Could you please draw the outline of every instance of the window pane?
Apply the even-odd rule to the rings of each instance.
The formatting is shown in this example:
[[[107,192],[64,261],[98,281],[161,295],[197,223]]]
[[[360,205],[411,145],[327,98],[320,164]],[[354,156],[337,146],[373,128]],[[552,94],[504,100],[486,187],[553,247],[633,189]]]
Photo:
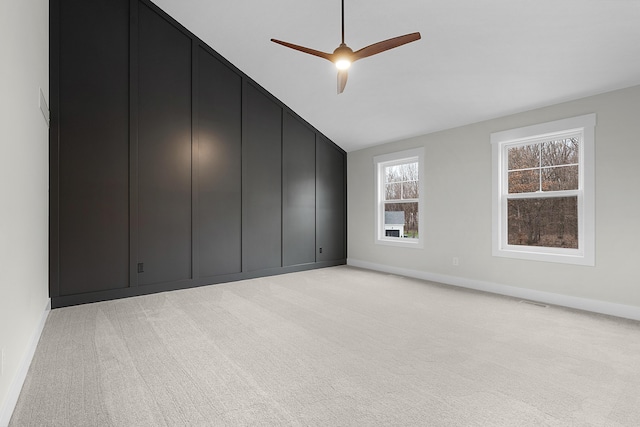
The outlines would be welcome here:
[[[402,188],[403,194],[402,192],[403,199],[417,199],[418,197],[418,182],[416,181],[409,181],[411,182],[406,182],[402,183]]]
[[[518,193],[537,192],[540,184],[539,179],[539,169],[534,170],[512,171],[508,172],[508,190],[509,194]]]
[[[418,164],[419,163],[415,162],[413,163],[409,163],[402,165],[403,175],[403,180],[406,181],[416,181],[419,179],[418,174]]]
[[[567,138],[565,139],[546,142],[541,144],[542,158],[542,166],[551,166],[558,165],[575,164],[579,163],[579,143],[577,138]]]
[[[402,165],[396,165],[394,166],[389,166],[385,167],[385,183],[398,182],[402,181],[403,176],[403,172]]]
[[[409,203],[389,203],[385,204],[384,223],[385,236],[391,237],[410,238],[418,238],[418,202],[411,202]]]
[[[512,170],[529,168],[540,167],[540,153],[539,144],[528,145],[508,148],[508,170]]]
[[[577,197],[563,197],[559,198],[548,198],[508,200],[508,245],[536,246],[558,248],[578,248],[578,224]]]
[[[548,168],[542,168],[542,190],[545,191],[573,190],[578,189],[578,184],[579,170],[577,165],[575,166],[564,166]]]
[[[385,200],[400,200],[401,198],[401,192],[402,184],[400,183],[392,183],[390,184],[386,184],[385,187]]]

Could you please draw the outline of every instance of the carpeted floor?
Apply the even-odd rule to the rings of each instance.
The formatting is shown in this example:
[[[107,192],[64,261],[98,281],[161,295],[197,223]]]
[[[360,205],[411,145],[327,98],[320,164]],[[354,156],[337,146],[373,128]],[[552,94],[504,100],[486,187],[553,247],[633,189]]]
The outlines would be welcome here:
[[[53,310],[49,316],[10,426],[412,426],[640,426],[640,323],[553,307],[538,307],[512,299],[344,266]]]

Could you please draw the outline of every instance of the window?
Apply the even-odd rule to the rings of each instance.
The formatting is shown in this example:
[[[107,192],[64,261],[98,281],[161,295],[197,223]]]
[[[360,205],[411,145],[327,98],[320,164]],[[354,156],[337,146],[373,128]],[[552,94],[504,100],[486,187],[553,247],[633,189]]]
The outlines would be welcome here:
[[[423,218],[421,209],[422,205],[423,187],[422,183],[423,173],[423,149],[416,149],[374,157],[376,192],[376,243],[397,246],[423,248],[424,233]]]
[[[497,256],[586,265],[594,265],[594,142],[595,114],[581,116],[492,134],[494,179],[493,184],[493,255]]]

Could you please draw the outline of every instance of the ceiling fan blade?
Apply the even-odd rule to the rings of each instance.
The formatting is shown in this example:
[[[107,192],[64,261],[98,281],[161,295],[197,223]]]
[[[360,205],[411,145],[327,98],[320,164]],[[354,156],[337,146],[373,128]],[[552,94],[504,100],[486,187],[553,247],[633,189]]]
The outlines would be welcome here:
[[[347,82],[348,76],[348,74],[347,70],[340,70],[338,71],[337,84],[337,93],[340,94],[344,91]]]
[[[290,43],[282,41],[275,39],[271,39],[271,41],[289,48],[303,52],[309,54],[316,56],[332,61],[332,54],[308,48]]]
[[[400,46],[421,39],[421,36],[419,32],[415,32],[382,41],[365,47],[353,53],[353,61],[371,56]]]

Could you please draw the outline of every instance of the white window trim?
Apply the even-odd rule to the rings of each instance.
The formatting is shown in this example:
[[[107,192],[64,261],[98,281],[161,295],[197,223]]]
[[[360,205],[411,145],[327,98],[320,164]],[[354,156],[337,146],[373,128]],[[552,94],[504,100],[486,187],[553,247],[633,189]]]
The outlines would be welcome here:
[[[595,266],[595,136],[596,114],[588,114],[581,116],[530,126],[498,132],[491,134],[493,167],[492,190],[492,232],[493,236],[492,247],[493,256],[551,262]],[[503,177],[507,163],[504,146],[530,141],[534,144],[536,139],[543,139],[556,133],[582,132],[582,143],[580,149],[580,190],[578,196],[578,249],[556,248],[511,245],[507,244],[506,227],[506,203],[503,195],[505,190]]]
[[[375,174],[375,193],[374,197],[375,207],[375,221],[374,240],[376,244],[400,247],[415,248],[423,249],[425,237],[424,214],[424,196],[425,190],[424,179],[424,148],[418,148],[409,150],[376,156],[373,158]],[[384,229],[384,175],[382,172],[382,168],[394,163],[402,163],[417,159],[418,163],[418,171],[419,179],[418,186],[419,190],[418,207],[418,226],[419,234],[417,239],[397,238],[385,236]]]

